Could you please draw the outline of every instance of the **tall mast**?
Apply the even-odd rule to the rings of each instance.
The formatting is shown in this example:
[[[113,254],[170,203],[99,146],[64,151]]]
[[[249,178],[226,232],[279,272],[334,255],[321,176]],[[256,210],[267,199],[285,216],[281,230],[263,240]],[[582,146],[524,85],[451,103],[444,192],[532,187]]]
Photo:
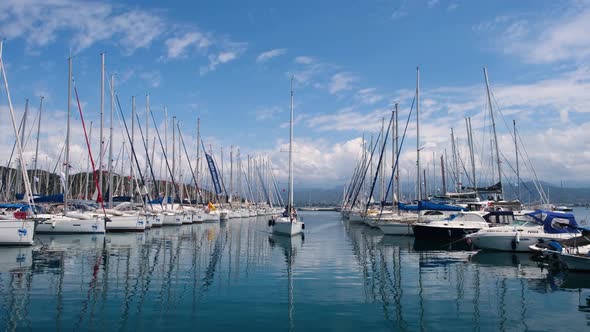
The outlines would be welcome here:
[[[153,163],[153,159],[154,158],[150,159],[149,152],[149,121],[150,107],[149,94],[146,94],[146,128],[145,132],[146,132],[145,136],[146,158],[146,173],[149,167],[150,168],[151,168],[150,164],[150,160],[152,160],[152,165]],[[156,188],[160,187],[156,185],[156,183],[152,183],[155,188]],[[158,192],[156,196],[157,197],[159,197],[160,193]],[[148,188],[148,194],[150,191]],[[155,177],[153,180],[155,181]],[[149,189],[149,185],[147,186]],[[152,171],[153,173],[153,168]]]
[[[416,163],[417,175],[417,198],[418,200],[422,199],[421,185],[420,166],[420,134],[419,130],[420,118],[420,72],[419,65],[416,69],[416,118],[417,152],[417,159]]]
[[[96,189],[100,192],[103,192],[103,172],[104,150],[104,139],[103,135],[104,123],[104,84],[105,76],[104,78],[105,68],[105,54],[101,52],[101,83],[100,90],[101,88],[100,97],[100,136],[99,141],[100,139],[99,152],[99,181],[98,183],[100,190]],[[104,201],[103,197],[99,198]]]
[[[380,167],[379,173],[380,175],[380,190],[381,188],[380,197],[380,201],[383,202],[385,201],[385,184],[384,173],[385,167]],[[381,147],[385,145],[387,143],[384,136],[384,131],[385,121],[383,116],[382,120],[381,133]],[[383,154],[384,152],[383,159],[384,161],[385,159],[385,152],[386,152],[384,148],[382,148]]]
[[[109,153],[108,162],[109,184],[109,194],[108,207],[111,208],[113,207],[113,192],[114,188],[113,183],[114,177],[112,164],[113,156],[113,133],[114,111],[114,88],[115,82],[114,80],[115,78],[113,73],[111,76],[111,105],[110,124]]]
[[[72,70],[72,59],[70,56],[68,59],[68,82],[67,105],[67,123],[66,136],[65,159],[65,173],[64,204],[64,214],[68,209],[69,183],[69,174],[70,162],[69,158],[70,140],[70,127],[71,105],[71,92]]]
[[[472,183],[473,187],[475,188],[477,187],[475,169],[474,147],[472,131],[471,118],[469,117],[465,119],[466,123],[467,131],[468,144],[470,152],[471,169]]]
[[[168,128],[167,107],[165,105],[164,109],[165,119],[165,150],[165,154],[168,155],[168,140],[167,136]],[[168,210],[168,204],[169,184],[168,185],[169,177],[169,172],[165,172],[166,176],[165,181],[165,191],[166,207]],[[161,167],[160,170],[162,168],[162,164],[161,163]]]
[[[520,200],[520,183],[519,164],[519,156],[517,140],[517,136],[516,121],[514,120],[513,119],[514,136],[515,152],[516,160],[516,164],[517,184],[517,199]]]
[[[43,102],[44,96],[41,96],[40,99],[39,115],[36,141],[36,145],[34,163],[34,177],[33,181],[35,190],[33,191],[38,192],[37,187],[38,187],[37,182],[40,186],[40,180],[38,183],[34,178],[38,178],[38,174],[39,174],[37,169],[38,163],[38,156],[39,144],[40,132],[42,113]]]
[[[25,111],[23,115],[21,130],[20,135],[21,133],[21,142],[23,145],[25,141],[26,123],[27,117],[28,115],[29,99],[25,99]],[[21,177],[29,177],[25,174],[21,174],[17,171],[16,184],[16,189],[18,193],[22,192],[22,188],[21,183],[22,185]],[[26,166],[26,162],[25,164],[24,160],[19,159],[19,167],[21,163]],[[23,147],[24,149],[24,144]]]
[[[84,199],[87,200],[88,198],[89,181],[90,167],[90,154],[88,154],[87,159],[86,172],[85,191]],[[91,121],[90,124],[88,141],[90,142],[92,141],[92,137],[93,121]]]
[[[132,200],[133,200],[134,194],[134,182],[135,178],[134,173],[134,164],[131,160],[133,157],[134,143],[135,122],[136,112],[136,101],[135,96],[132,96],[132,127],[131,132],[130,151],[130,183],[129,194]]]
[[[176,132],[175,128],[176,124],[176,116],[173,116],[172,119],[172,163],[171,178],[174,179],[175,177],[175,168],[176,164],[175,155],[175,149],[176,143],[175,145],[176,138],[175,134]],[[172,201],[172,207],[174,207],[175,193],[176,192],[175,188],[171,191]]]
[[[396,170],[396,176],[397,182],[396,180],[397,192],[397,200],[399,201],[401,197],[400,175],[400,166],[398,157],[399,151],[399,137],[398,116],[399,112],[398,107],[398,103],[396,103],[395,106],[395,152],[396,160],[398,160],[398,164]],[[401,212],[398,207],[398,215],[402,213]]]
[[[492,107],[491,95],[489,87],[489,83],[487,71],[487,67],[483,67],[483,70],[485,79],[487,96],[490,113],[494,138],[494,142],[496,158],[498,174],[498,181],[500,184],[500,196],[502,196],[502,190],[501,181],[502,177],[501,168],[501,161],[499,155],[499,149],[496,130],[496,126],[494,117],[494,113]]]
[[[290,125],[289,148],[289,177],[288,212],[290,215],[293,204],[293,160],[292,156],[293,150],[293,106],[293,100],[294,96],[293,87],[293,75],[291,78],[291,89],[290,112]]]
[[[229,194],[231,198],[233,195],[233,145],[231,145],[230,148],[230,192]]]
[[[460,180],[459,179],[459,172],[457,160],[456,148],[454,134],[453,128],[451,128],[451,133],[452,149],[453,165],[455,173],[455,191],[460,192],[461,190],[459,184]]]
[[[200,119],[198,116],[197,121],[197,155],[196,172],[195,182],[196,180],[195,186],[199,187],[198,186],[199,175],[200,169],[200,123]]]
[[[9,110],[11,115],[11,119],[12,125],[16,139],[16,143],[19,160],[23,160],[23,149],[22,143],[18,134],[18,129],[17,129],[15,116],[10,94],[7,77],[4,66],[4,61],[2,55],[2,46],[3,42],[0,38],[0,71],[2,74],[5,89],[9,106]],[[28,177],[24,177],[25,195],[27,198],[27,203],[34,206],[34,200],[32,194],[30,183]],[[20,163],[21,170],[22,174],[26,174],[26,168],[24,163]],[[35,211],[35,209],[32,210]]]

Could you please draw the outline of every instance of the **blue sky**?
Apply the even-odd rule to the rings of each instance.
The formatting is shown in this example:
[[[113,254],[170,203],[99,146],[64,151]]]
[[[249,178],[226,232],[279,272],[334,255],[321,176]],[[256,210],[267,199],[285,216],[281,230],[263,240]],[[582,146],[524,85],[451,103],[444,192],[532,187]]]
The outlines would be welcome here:
[[[587,94],[590,76],[586,63],[590,55],[590,38],[584,34],[590,26],[590,3],[586,1],[364,1],[267,1],[163,2],[149,1],[118,3],[114,2],[7,0],[0,4],[0,34],[5,38],[3,54],[14,104],[19,113],[24,109],[24,98],[30,98],[33,114],[37,111],[40,94],[46,96],[42,154],[48,163],[57,158],[64,136],[67,81],[67,56],[74,55],[74,75],[88,121],[98,121],[100,64],[100,51],[106,51],[107,74],[116,74],[116,89],[128,113],[132,94],[138,97],[138,109],[144,110],[146,92],[151,96],[152,109],[161,120],[164,106],[181,121],[186,141],[195,136],[196,117],[201,116],[203,136],[214,148],[238,146],[246,153],[272,158],[278,178],[285,178],[286,153],[281,152],[288,137],[289,75],[295,75],[296,159],[296,180],[303,185],[329,186],[342,184],[351,173],[360,149],[360,137],[380,130],[380,119],[389,114],[393,100],[399,101],[404,119],[414,94],[416,65],[421,67],[423,125],[421,134],[426,162],[449,148],[450,127],[454,127],[462,143],[465,139],[464,118],[469,115],[475,119],[474,129],[486,128],[482,65],[488,66],[494,95],[507,123],[517,119],[524,144],[539,177],[550,182],[589,183],[588,135]],[[85,157],[79,128],[74,128],[75,154],[79,171],[85,168]],[[409,143],[402,156],[402,167],[410,174],[415,158],[415,143]],[[485,179],[486,136],[477,134],[481,176]],[[499,128],[500,140],[508,159],[513,150],[508,129],[502,124]],[[0,146],[11,146],[13,137],[4,111]],[[410,124],[408,141],[415,141],[415,128]],[[7,106],[5,94],[0,99],[3,111]],[[9,159],[4,148],[0,160]],[[31,152],[35,145],[29,140],[27,148]]]

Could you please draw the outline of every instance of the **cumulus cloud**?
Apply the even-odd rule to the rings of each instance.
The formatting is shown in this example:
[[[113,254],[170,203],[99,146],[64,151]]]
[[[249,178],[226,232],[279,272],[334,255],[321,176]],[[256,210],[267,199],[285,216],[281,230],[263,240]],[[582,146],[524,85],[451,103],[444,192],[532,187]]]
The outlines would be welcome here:
[[[587,31],[590,27],[590,1],[569,1],[569,6],[554,8],[548,11],[539,13],[524,13],[500,15],[490,20],[477,24],[472,28],[478,33],[492,36],[494,42],[493,47],[498,51],[505,54],[521,58],[526,63],[541,64],[572,60],[577,61],[588,59],[590,55],[590,36],[580,31]]]

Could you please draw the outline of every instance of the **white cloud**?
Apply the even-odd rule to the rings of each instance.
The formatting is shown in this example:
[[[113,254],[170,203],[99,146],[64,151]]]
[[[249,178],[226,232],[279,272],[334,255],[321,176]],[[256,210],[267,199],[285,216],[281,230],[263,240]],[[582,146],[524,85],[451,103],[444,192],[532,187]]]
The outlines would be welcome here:
[[[257,59],[256,57],[256,62],[259,63],[265,62],[275,57],[286,54],[287,50],[288,49],[283,48],[281,49],[275,49],[268,51],[262,53],[258,55]]]
[[[338,92],[352,89],[352,83],[356,81],[356,77],[349,73],[343,72],[332,75],[329,87],[329,92],[332,94],[338,93]]]
[[[283,110],[283,109],[277,106],[273,106],[271,107],[262,107],[257,109],[253,112],[252,112],[258,121],[268,120],[272,119],[278,114],[284,111]]]
[[[362,102],[362,103],[371,105],[376,103],[382,100],[383,96],[379,94],[376,93],[376,89],[374,88],[366,88],[364,89],[358,90],[356,95],[355,98],[356,98]]]
[[[438,5],[438,4],[440,0],[429,0],[427,4],[428,8],[432,8]]]
[[[294,61],[294,62],[298,64],[302,64],[309,65],[315,62],[315,59],[309,56],[297,56]]]
[[[245,52],[247,44],[228,41],[223,41],[219,43],[223,44],[222,45],[217,53],[209,54],[208,58],[209,60],[209,66],[202,66],[200,69],[200,74],[204,75],[215,70],[219,65],[228,63],[238,58]]]
[[[474,31],[483,34],[489,34],[494,39],[494,48],[503,53],[521,58],[524,62],[536,64],[552,63],[563,61],[577,61],[582,62],[590,57],[590,35],[580,32],[590,30],[590,1],[570,1],[566,9],[552,7],[549,11],[538,13],[530,13],[515,15],[502,15],[491,20],[474,26]]]
[[[204,34],[198,31],[192,31],[184,34],[173,37],[166,40],[165,44],[167,48],[167,55],[168,59],[172,59],[182,57],[186,55],[186,50],[192,46],[198,49],[205,49],[211,45],[211,40]]]
[[[58,34],[64,32],[69,33],[71,46],[75,53],[87,48],[96,43],[112,40],[121,47],[127,53],[132,53],[137,49],[147,47],[163,33],[164,22],[160,17],[145,11],[134,9],[128,9],[122,6],[113,6],[108,3],[59,0],[48,1],[36,0],[28,1],[5,1],[0,4],[0,23],[3,27],[3,33],[6,38],[24,38],[27,43],[29,50],[34,51],[39,47],[44,47],[54,42],[58,38]]]
[[[452,3],[447,7],[447,11],[453,11],[459,7],[459,4],[457,3]]]
[[[161,75],[159,71],[155,70],[154,71],[150,71],[141,73],[139,76],[142,80],[146,81],[146,82],[150,87],[155,88],[159,87],[161,83]]]

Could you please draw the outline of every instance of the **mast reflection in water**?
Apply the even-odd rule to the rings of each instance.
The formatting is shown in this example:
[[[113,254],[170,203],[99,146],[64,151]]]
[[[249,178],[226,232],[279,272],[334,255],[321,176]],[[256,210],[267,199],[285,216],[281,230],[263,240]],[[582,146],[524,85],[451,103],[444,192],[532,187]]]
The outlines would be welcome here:
[[[175,329],[236,330],[425,330],[547,330],[567,327],[569,331],[585,330],[590,322],[590,279],[588,274],[552,273],[541,267],[527,254],[478,252],[448,244],[430,246],[408,237],[383,236],[379,230],[341,220],[339,214],[331,212],[301,212],[308,228],[305,236],[285,237],[269,234],[266,218],[235,219],[219,224],[199,224],[152,229],[142,233],[94,235],[38,235],[35,246],[26,248],[0,248],[0,327],[4,330],[168,330]]]

